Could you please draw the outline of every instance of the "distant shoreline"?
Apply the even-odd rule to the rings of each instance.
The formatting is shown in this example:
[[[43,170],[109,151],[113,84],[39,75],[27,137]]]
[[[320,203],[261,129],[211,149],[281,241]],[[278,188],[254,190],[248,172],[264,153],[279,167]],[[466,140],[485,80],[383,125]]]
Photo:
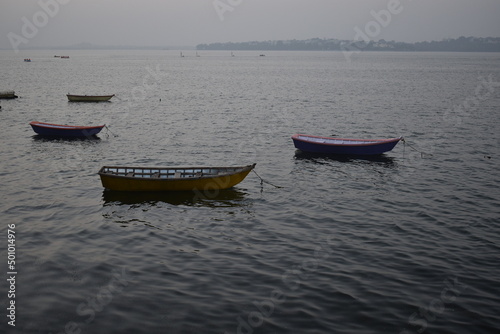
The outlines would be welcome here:
[[[232,42],[222,43],[200,44],[196,46],[196,50],[219,50],[242,51],[246,50],[259,51],[276,51],[280,50],[287,51],[345,51],[349,52],[370,51],[406,51],[447,52],[500,52],[500,37],[494,37],[481,38],[473,37],[460,37],[456,39],[447,39],[440,41],[409,43],[383,40],[366,42],[360,41],[315,38],[304,40],[280,40],[270,41]]]
[[[174,51],[178,50],[185,51],[191,50],[206,51],[210,50],[245,51],[341,51],[345,52],[378,51],[435,52],[500,52],[500,37],[462,37],[455,39],[445,39],[441,41],[421,42],[411,43],[381,40],[375,41],[361,41],[315,38],[303,40],[279,40],[259,41],[200,44],[193,46],[112,46],[95,45],[88,43],[83,43],[67,46],[62,46],[30,47],[18,48],[22,51],[37,50],[155,50]],[[11,48],[0,48],[5,51],[12,50]]]

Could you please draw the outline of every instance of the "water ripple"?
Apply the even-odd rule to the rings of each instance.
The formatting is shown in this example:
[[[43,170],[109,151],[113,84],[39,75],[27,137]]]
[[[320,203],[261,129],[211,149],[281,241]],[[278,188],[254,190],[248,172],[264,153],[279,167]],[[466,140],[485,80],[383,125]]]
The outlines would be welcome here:
[[[10,53],[0,52],[4,81],[17,89],[20,99],[2,102],[0,210],[4,221],[16,225],[18,250],[18,332],[31,333],[309,333],[495,333],[500,326],[498,314],[498,277],[500,182],[495,149],[499,144],[498,98],[484,100],[479,108],[457,115],[445,113],[474,94],[479,76],[499,78],[498,54],[464,54],[362,53],[358,61],[347,65],[341,53],[283,52],[262,59],[249,52],[238,58],[215,52],[205,57],[181,57],[174,51],[75,51],[69,62],[62,63],[44,51],[34,51],[29,69]],[[120,193],[103,191],[97,173],[101,165],[238,165],[256,162],[259,175],[277,188],[251,174],[236,187],[203,199],[192,194]],[[289,136],[295,133],[368,138],[403,135],[416,151],[401,143],[392,151],[378,158],[329,157],[297,153]],[[28,124],[31,120],[77,124],[106,123],[117,137],[102,132],[97,140],[48,140],[35,136]],[[117,96],[109,104],[69,104],[60,88],[63,81],[66,90],[86,92],[113,91]],[[161,74],[147,89],[141,85],[150,68]],[[444,116],[457,116],[462,123],[453,124]],[[2,249],[0,257],[7,258],[7,249]],[[143,97],[133,94],[144,88]],[[465,58],[471,66],[462,67]]]

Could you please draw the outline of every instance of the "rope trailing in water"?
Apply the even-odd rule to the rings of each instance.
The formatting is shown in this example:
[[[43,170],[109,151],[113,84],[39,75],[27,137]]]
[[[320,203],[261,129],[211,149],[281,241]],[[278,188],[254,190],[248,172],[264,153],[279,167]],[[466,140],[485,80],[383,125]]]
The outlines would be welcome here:
[[[429,153],[424,152],[417,149],[408,143],[407,142],[403,137],[401,140],[404,144],[406,148],[406,145],[417,152],[420,153],[421,157],[421,158],[425,158],[425,156],[432,157],[433,155]]]
[[[118,135],[114,134],[109,128],[106,124],[105,126],[106,130],[110,133],[115,137],[118,137]]]
[[[283,188],[285,187],[275,185],[270,182],[265,180],[259,176],[255,170],[256,169],[251,170],[254,172],[261,181],[261,185],[262,187],[263,183],[266,183],[270,185],[275,187],[276,188]]]

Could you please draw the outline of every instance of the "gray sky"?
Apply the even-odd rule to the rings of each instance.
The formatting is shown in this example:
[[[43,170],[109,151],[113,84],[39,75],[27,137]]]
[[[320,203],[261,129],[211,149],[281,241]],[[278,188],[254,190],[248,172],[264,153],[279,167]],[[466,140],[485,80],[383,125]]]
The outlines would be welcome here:
[[[381,39],[412,42],[465,36],[486,37],[500,37],[500,0],[31,0],[0,0],[0,48],[10,48],[14,45],[22,46],[60,46],[76,44],[84,42],[99,45],[168,46],[192,46],[202,43],[264,40],[321,38],[356,39],[356,28],[375,40]]]

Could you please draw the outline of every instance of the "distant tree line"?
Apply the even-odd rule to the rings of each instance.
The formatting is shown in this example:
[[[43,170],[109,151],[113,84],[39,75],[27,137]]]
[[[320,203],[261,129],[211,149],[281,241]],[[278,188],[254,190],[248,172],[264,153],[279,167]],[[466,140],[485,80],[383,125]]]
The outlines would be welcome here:
[[[454,39],[446,39],[439,41],[409,43],[383,40],[366,42],[364,41],[356,41],[332,39],[324,39],[316,38],[304,40],[255,41],[234,43],[232,42],[222,43],[200,44],[196,46],[196,50],[307,50],[330,51],[358,50],[365,51],[444,51],[467,52],[500,52],[500,38],[489,37],[485,38],[467,37],[461,37]]]

